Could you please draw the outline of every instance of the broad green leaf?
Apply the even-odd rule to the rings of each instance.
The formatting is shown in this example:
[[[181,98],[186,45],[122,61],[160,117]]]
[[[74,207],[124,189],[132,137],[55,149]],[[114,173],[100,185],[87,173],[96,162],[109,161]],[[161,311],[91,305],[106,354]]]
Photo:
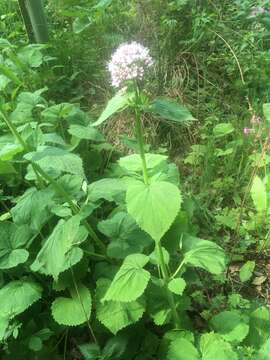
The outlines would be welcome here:
[[[3,65],[5,64],[0,63],[0,73],[4,75],[7,78],[14,82],[15,84],[20,85],[21,85],[22,82],[21,81],[18,77],[16,73],[11,69],[7,66]]]
[[[52,275],[55,280],[57,280],[60,273],[64,271],[80,261],[83,255],[83,251],[77,246],[86,239],[87,235],[86,229],[80,225],[80,220],[79,216],[74,216],[66,221],[60,220],[54,229],[52,233],[45,242],[31,267],[32,270],[48,275]]]
[[[124,109],[128,104],[134,95],[133,93],[128,93],[120,94],[122,93],[118,93],[108,102],[106,107],[100,116],[97,121],[92,124],[93,126],[97,126],[101,124],[117,112]]]
[[[12,159],[16,154],[22,152],[23,150],[22,146],[18,144],[5,144],[0,150],[0,160],[3,161],[8,161]]]
[[[101,300],[104,296],[110,286],[111,282],[109,279],[102,278],[97,281],[96,300],[96,307],[97,317],[100,322],[114,334],[123,328],[138,321],[142,316],[145,310],[144,300],[140,299],[136,301],[126,302],[108,301],[102,302]]]
[[[13,223],[9,222],[0,222],[0,269],[7,269],[15,267],[19,264],[24,263],[28,258],[29,254],[27,250],[23,249],[23,245],[29,240],[31,236],[31,232],[28,226],[18,226]]]
[[[71,153],[66,150],[55,147],[40,146],[37,152],[29,153],[24,157],[30,161],[39,165],[43,170],[48,172],[53,171],[57,173],[62,173],[60,172],[68,173],[80,176],[81,177],[85,177],[84,173],[82,160],[78,155]]]
[[[56,123],[62,119],[67,119],[67,118],[76,108],[74,104],[66,103],[61,103],[59,104],[53,105],[49,107],[42,111],[41,115],[43,116],[45,120],[51,122]]]
[[[180,278],[175,278],[170,281],[168,285],[169,290],[175,294],[180,295],[182,295],[185,289],[186,285],[186,283],[184,279]]]
[[[263,105],[263,113],[265,118],[267,122],[270,122],[270,103],[266,103],[264,104]]]
[[[127,348],[128,342],[128,337],[124,335],[125,334],[121,335],[120,334],[110,338],[109,339],[106,344],[102,351],[101,359],[103,360],[107,360],[116,359],[114,360],[122,359],[122,357]]]
[[[14,222],[19,225],[27,225],[34,230],[39,231],[45,222],[46,223],[50,216],[49,210],[53,203],[52,200],[53,194],[50,190],[46,189],[42,190],[38,190],[34,188],[30,188],[20,197],[16,205],[11,210],[11,212]]]
[[[234,130],[234,128],[232,124],[230,123],[220,123],[213,128],[213,133],[215,137],[222,137],[227,135],[233,132]]]
[[[270,337],[263,345],[260,349],[257,355],[256,354],[256,358],[254,355],[254,360],[269,360],[270,348]]]
[[[239,273],[240,279],[243,282],[249,281],[252,276],[253,272],[255,268],[255,261],[247,261],[240,269]]]
[[[218,333],[227,341],[234,343],[239,343],[243,341],[247,335],[249,331],[249,327],[243,318],[238,312],[234,311],[224,311],[216,315],[211,319],[210,323],[214,330]]]
[[[194,118],[188,109],[174,100],[169,98],[157,98],[152,104],[149,109],[149,111],[161,117],[162,118],[176,122],[185,125],[195,120]]]
[[[119,270],[116,274],[102,301],[108,301],[110,300],[124,302],[129,302],[134,301],[142,295],[145,290],[150,279],[150,273],[142,268],[147,264],[149,260],[148,256],[141,254],[134,254],[126,257],[122,265]]]
[[[12,174],[16,174],[16,171],[12,164],[9,162],[4,162],[0,160],[0,175]]]
[[[268,339],[269,338],[270,320],[270,313],[269,311],[266,307],[262,306],[254,310],[250,315],[250,320],[249,324],[250,326],[250,330],[247,338],[246,341],[249,345],[254,347],[257,349],[261,347]]]
[[[14,110],[10,115],[10,120],[18,125],[23,125],[27,123],[30,123],[33,119],[32,113],[33,107],[32,105],[27,103],[21,102],[19,102]]]
[[[105,178],[92,183],[88,186],[88,195],[89,201],[95,202],[101,199],[103,199],[112,202],[120,203],[124,201],[126,186],[124,182],[121,179]]]
[[[107,252],[108,256],[119,259],[122,259],[129,255],[133,253],[142,253],[144,248],[149,245],[152,241],[149,235],[140,229],[133,218],[129,214],[122,212],[120,212],[115,214],[112,218],[99,222],[98,227],[99,231],[106,235],[111,240],[107,248]]]
[[[180,209],[181,201],[181,195],[179,189],[174,185],[168,182],[161,181],[152,183],[149,185],[136,181],[128,187],[126,197],[127,209],[129,213],[136,221],[139,226],[145,231],[156,241],[160,241],[163,235],[168,231]]]
[[[16,280],[8,283],[3,287],[0,290],[1,317],[4,317],[10,319],[23,312],[28,308],[35,302],[41,298],[42,289],[38,284],[29,280]]]
[[[261,179],[257,176],[255,176],[255,177],[252,184],[251,191],[251,196],[255,207],[258,212],[265,212],[267,209],[267,192],[265,186],[265,185]]]
[[[202,334],[200,341],[200,348],[202,355],[202,360],[238,360],[238,356],[237,355],[232,349],[231,345],[223,339],[220,335],[212,333],[207,333],[203,335]]]
[[[71,298],[64,297],[60,297],[56,298],[52,304],[51,308],[53,317],[56,322],[62,325],[71,326],[76,326],[84,323],[89,320],[91,313],[92,304],[92,300],[90,292],[87,287],[80,284],[76,286],[76,289],[71,289],[70,292]]]
[[[189,251],[184,254],[184,259],[185,263],[193,265],[193,266],[202,268],[208,271],[213,274],[220,274],[225,271],[226,264],[225,259],[226,261],[225,254],[223,249],[213,242],[199,239],[199,241],[195,242]]]
[[[80,33],[87,28],[92,24],[92,19],[88,16],[85,16],[81,17],[77,17],[74,21],[72,25],[73,31],[75,34],[79,34]]]
[[[186,339],[181,337],[177,339],[176,339],[170,344],[169,349],[166,360],[200,360],[199,352],[198,351],[192,343]]]
[[[84,357],[85,360],[95,360],[100,359],[100,349],[98,345],[94,343],[87,343],[85,344],[79,345],[78,347],[80,351]]]
[[[155,325],[160,326],[169,323],[172,314],[170,306],[168,302],[167,292],[162,281],[159,283],[150,282],[149,286],[147,290],[147,309],[149,313],[155,324]]]
[[[142,171],[142,162],[141,158],[139,154],[133,154],[120,158],[119,161],[119,165],[129,172],[138,172]],[[148,153],[146,155],[145,153],[146,165],[148,169],[150,169],[154,168],[167,161],[168,156],[156,154]]]
[[[105,139],[104,137],[95,127],[91,126],[84,126],[80,125],[72,124],[69,129],[68,132],[72,135],[80,139],[85,139],[94,141],[98,142],[102,142],[106,140]]]
[[[93,7],[96,9],[104,9],[106,8],[111,4],[113,0],[101,0]]]
[[[40,50],[42,49],[43,45],[37,44],[32,44],[24,47],[19,50],[18,54],[17,54],[19,59],[26,65],[33,68],[37,68],[38,67],[42,64],[43,60],[43,56],[41,51]]]
[[[154,250],[149,256],[150,263],[154,264],[155,265],[160,265],[160,257],[159,250],[155,245],[155,249]],[[163,247],[161,247],[165,264],[168,265],[170,260],[170,255],[168,251]]]

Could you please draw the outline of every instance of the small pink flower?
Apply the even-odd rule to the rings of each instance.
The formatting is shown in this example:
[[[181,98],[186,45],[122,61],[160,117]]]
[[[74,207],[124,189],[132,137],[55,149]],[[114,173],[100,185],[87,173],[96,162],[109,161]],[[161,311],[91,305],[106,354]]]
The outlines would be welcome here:
[[[254,129],[245,127],[243,130],[243,133],[246,135],[248,135],[254,132],[255,130]]]
[[[125,81],[137,79],[141,81],[144,75],[145,69],[153,65],[153,61],[149,53],[149,49],[148,49],[136,42],[135,42],[121,44],[112,56],[111,60],[108,65],[108,70],[110,71],[112,80],[112,85],[115,87],[119,87],[123,85]]]

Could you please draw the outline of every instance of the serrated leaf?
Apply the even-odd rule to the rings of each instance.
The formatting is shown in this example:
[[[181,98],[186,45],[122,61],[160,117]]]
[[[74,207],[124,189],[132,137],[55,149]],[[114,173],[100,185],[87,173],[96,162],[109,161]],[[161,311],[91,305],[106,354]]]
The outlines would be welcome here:
[[[71,153],[66,150],[60,148],[54,147],[42,146],[39,147],[37,152],[27,154],[25,157],[28,160],[39,165],[43,170],[48,172],[53,171],[57,173],[63,172],[72,174],[77,175],[84,178],[85,177],[83,168],[83,164],[81,159],[78,155]]]
[[[175,278],[170,281],[168,285],[168,289],[173,293],[178,295],[182,295],[185,289],[186,285],[186,283],[184,279],[180,278]]]
[[[55,280],[57,280],[60,273],[64,271],[79,262],[83,255],[83,251],[77,246],[85,240],[87,236],[87,232],[85,228],[80,226],[80,220],[79,216],[74,216],[66,221],[60,220],[57,224],[52,233],[45,242],[38,254],[34,262],[31,266],[31,269],[47,275],[52,275]]]
[[[184,254],[184,261],[188,264],[205,269],[206,270],[213,274],[221,274],[225,270],[226,264],[226,258],[225,253],[222,248],[213,242],[206,240],[197,239],[198,241],[194,241],[192,245],[190,250]],[[195,239],[197,238],[192,238]]]
[[[169,98],[159,98],[154,101],[150,107],[149,111],[165,119],[186,125],[195,120],[194,118],[188,109],[174,100]]]
[[[0,289],[1,317],[4,317],[10,319],[23,312],[35,302],[41,298],[42,289],[38,284],[29,280],[17,280],[10,282]]]
[[[129,302],[134,301],[142,295],[145,290],[150,279],[150,273],[142,268],[147,264],[149,260],[148,256],[141,254],[133,254],[126,257],[122,265],[119,270],[116,274],[110,286],[102,300],[103,301],[107,301],[111,300],[116,301]]]
[[[211,319],[210,323],[214,330],[218,333],[227,341],[234,343],[239,343],[243,341],[247,335],[249,331],[249,325],[245,322],[243,318],[238,312],[234,311],[224,311],[216,315]]]
[[[142,171],[142,162],[141,158],[139,154],[134,154],[123,157],[122,156],[119,160],[119,164],[120,166],[128,171],[133,172],[138,172]],[[150,153],[146,153],[145,155],[146,163],[147,168],[150,169],[154,168],[158,166],[166,161],[168,157],[164,155],[154,154]]]
[[[120,94],[122,93],[118,93],[110,100],[109,100],[106,107],[100,116],[97,121],[92,124],[93,126],[97,126],[101,124],[117,112],[124,109],[128,104],[131,99],[134,95],[133,93],[128,93]]]
[[[76,326],[84,323],[89,320],[91,313],[92,304],[92,300],[90,292],[87,287],[80,284],[75,288],[71,289],[70,292],[71,298],[61,297],[56,298],[52,304],[52,309],[51,307],[53,317],[58,324],[69,326]],[[77,293],[76,289],[79,291]]]
[[[142,316],[145,310],[144,300],[140,299],[126,303],[125,302],[109,301],[102,302],[101,300],[104,296],[110,286],[111,282],[109,279],[102,278],[97,281],[96,300],[97,298],[96,307],[97,317],[100,322],[114,334],[123,328],[138,321]]]
[[[27,260],[29,255],[28,251],[22,248],[25,243],[29,240],[31,236],[31,232],[28,226],[17,226],[13,223],[9,222],[0,222],[0,269],[7,269],[15,267],[19,264],[23,263]]]
[[[188,340],[184,338],[179,338],[175,340],[170,344],[168,353],[166,359],[169,360],[200,360],[199,352],[198,351],[192,343]]]
[[[118,259],[122,259],[129,255],[133,253],[141,253],[145,247],[149,245],[152,241],[149,235],[140,229],[133,218],[128,214],[123,212],[119,212],[113,216],[113,217],[98,223],[98,230],[110,238],[110,242],[107,248],[107,252],[108,256],[114,258]]]
[[[200,341],[200,348],[202,355],[202,360],[238,360],[238,356],[237,355],[232,349],[231,345],[223,339],[220,335],[212,333],[209,333],[202,335]]]
[[[168,182],[163,181],[151,183],[149,186],[141,182],[137,181],[129,185],[127,190],[126,199],[128,213],[136,220],[137,224],[155,240],[158,242],[169,229],[176,217],[180,209],[181,201],[181,195],[179,189],[174,185]]]
[[[11,212],[14,222],[19,225],[28,225],[32,229],[38,232],[45,222],[46,223],[50,216],[49,210],[53,203],[52,200],[53,194],[50,190],[46,189],[42,190],[38,190],[34,188],[30,188],[20,197],[17,203],[11,210]]]
[[[252,276],[253,272],[255,268],[255,261],[247,261],[240,269],[239,273],[240,279],[243,282],[249,281]]]
[[[76,124],[71,124],[69,129],[68,132],[72,135],[80,139],[84,139],[91,140],[97,142],[101,142],[105,141],[105,138],[104,137],[95,127],[91,126],[84,126]]]
[[[265,212],[267,209],[267,192],[264,184],[262,180],[257,176],[255,176],[255,177],[252,184],[251,191],[251,196],[256,209],[259,212]]]

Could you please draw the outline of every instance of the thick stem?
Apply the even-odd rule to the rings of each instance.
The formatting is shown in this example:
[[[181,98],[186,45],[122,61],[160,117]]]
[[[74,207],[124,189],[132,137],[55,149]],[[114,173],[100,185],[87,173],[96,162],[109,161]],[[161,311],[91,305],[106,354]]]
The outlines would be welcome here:
[[[58,194],[62,196],[69,205],[74,215],[75,214],[79,214],[80,208],[75,205],[67,192],[50,176],[37,164],[31,161],[31,164],[37,176],[41,175],[41,177],[48,181],[53,187]],[[14,125],[2,111],[0,114],[13,135],[21,145],[26,152],[28,152],[29,148],[19,133]],[[97,245],[102,251],[106,255],[106,247],[96,234],[89,223],[85,220],[83,220],[82,223],[86,228],[89,234]]]
[[[140,154],[142,162],[142,167],[144,180],[145,184],[149,185],[149,180],[147,172],[146,158],[145,157],[144,143],[142,130],[141,115],[140,111],[137,109],[135,109],[135,114],[136,122],[135,126],[136,130],[136,135],[139,147]]]
[[[161,269],[162,275],[164,282],[164,286],[166,290],[168,302],[171,308],[175,326],[176,328],[180,328],[180,323],[173,294],[168,290],[168,284],[170,279],[168,271],[165,263],[161,245],[160,242],[156,244],[159,258],[159,262]],[[148,177],[146,161],[145,157],[144,142],[142,128],[141,118],[141,114],[138,108],[135,109],[136,121],[136,134],[139,147],[142,164],[144,183],[149,186],[149,177]],[[138,94],[137,97],[138,99]]]
[[[162,249],[160,242],[159,241],[156,245],[159,256],[159,260],[162,274],[165,285],[167,296],[168,302],[171,308],[175,326],[175,328],[180,328],[180,322],[175,303],[173,294],[172,294],[168,288],[168,284],[170,280],[169,274],[166,266]]]

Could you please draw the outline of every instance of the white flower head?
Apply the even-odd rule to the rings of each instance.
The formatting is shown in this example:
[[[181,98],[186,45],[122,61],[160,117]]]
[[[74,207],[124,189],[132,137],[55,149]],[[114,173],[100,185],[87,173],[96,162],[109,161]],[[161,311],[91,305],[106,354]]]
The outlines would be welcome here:
[[[146,69],[147,68],[153,65],[153,61],[149,53],[149,49],[136,42],[129,43],[125,43],[120,45],[117,49],[112,56],[111,60],[108,65],[108,70],[110,71],[112,80],[112,85],[115,87],[119,87],[123,85],[125,81],[130,80],[142,80]]]
[[[257,16],[268,12],[267,11],[265,8],[261,7],[253,7],[252,6],[251,11],[249,18],[253,18],[257,17]]]

